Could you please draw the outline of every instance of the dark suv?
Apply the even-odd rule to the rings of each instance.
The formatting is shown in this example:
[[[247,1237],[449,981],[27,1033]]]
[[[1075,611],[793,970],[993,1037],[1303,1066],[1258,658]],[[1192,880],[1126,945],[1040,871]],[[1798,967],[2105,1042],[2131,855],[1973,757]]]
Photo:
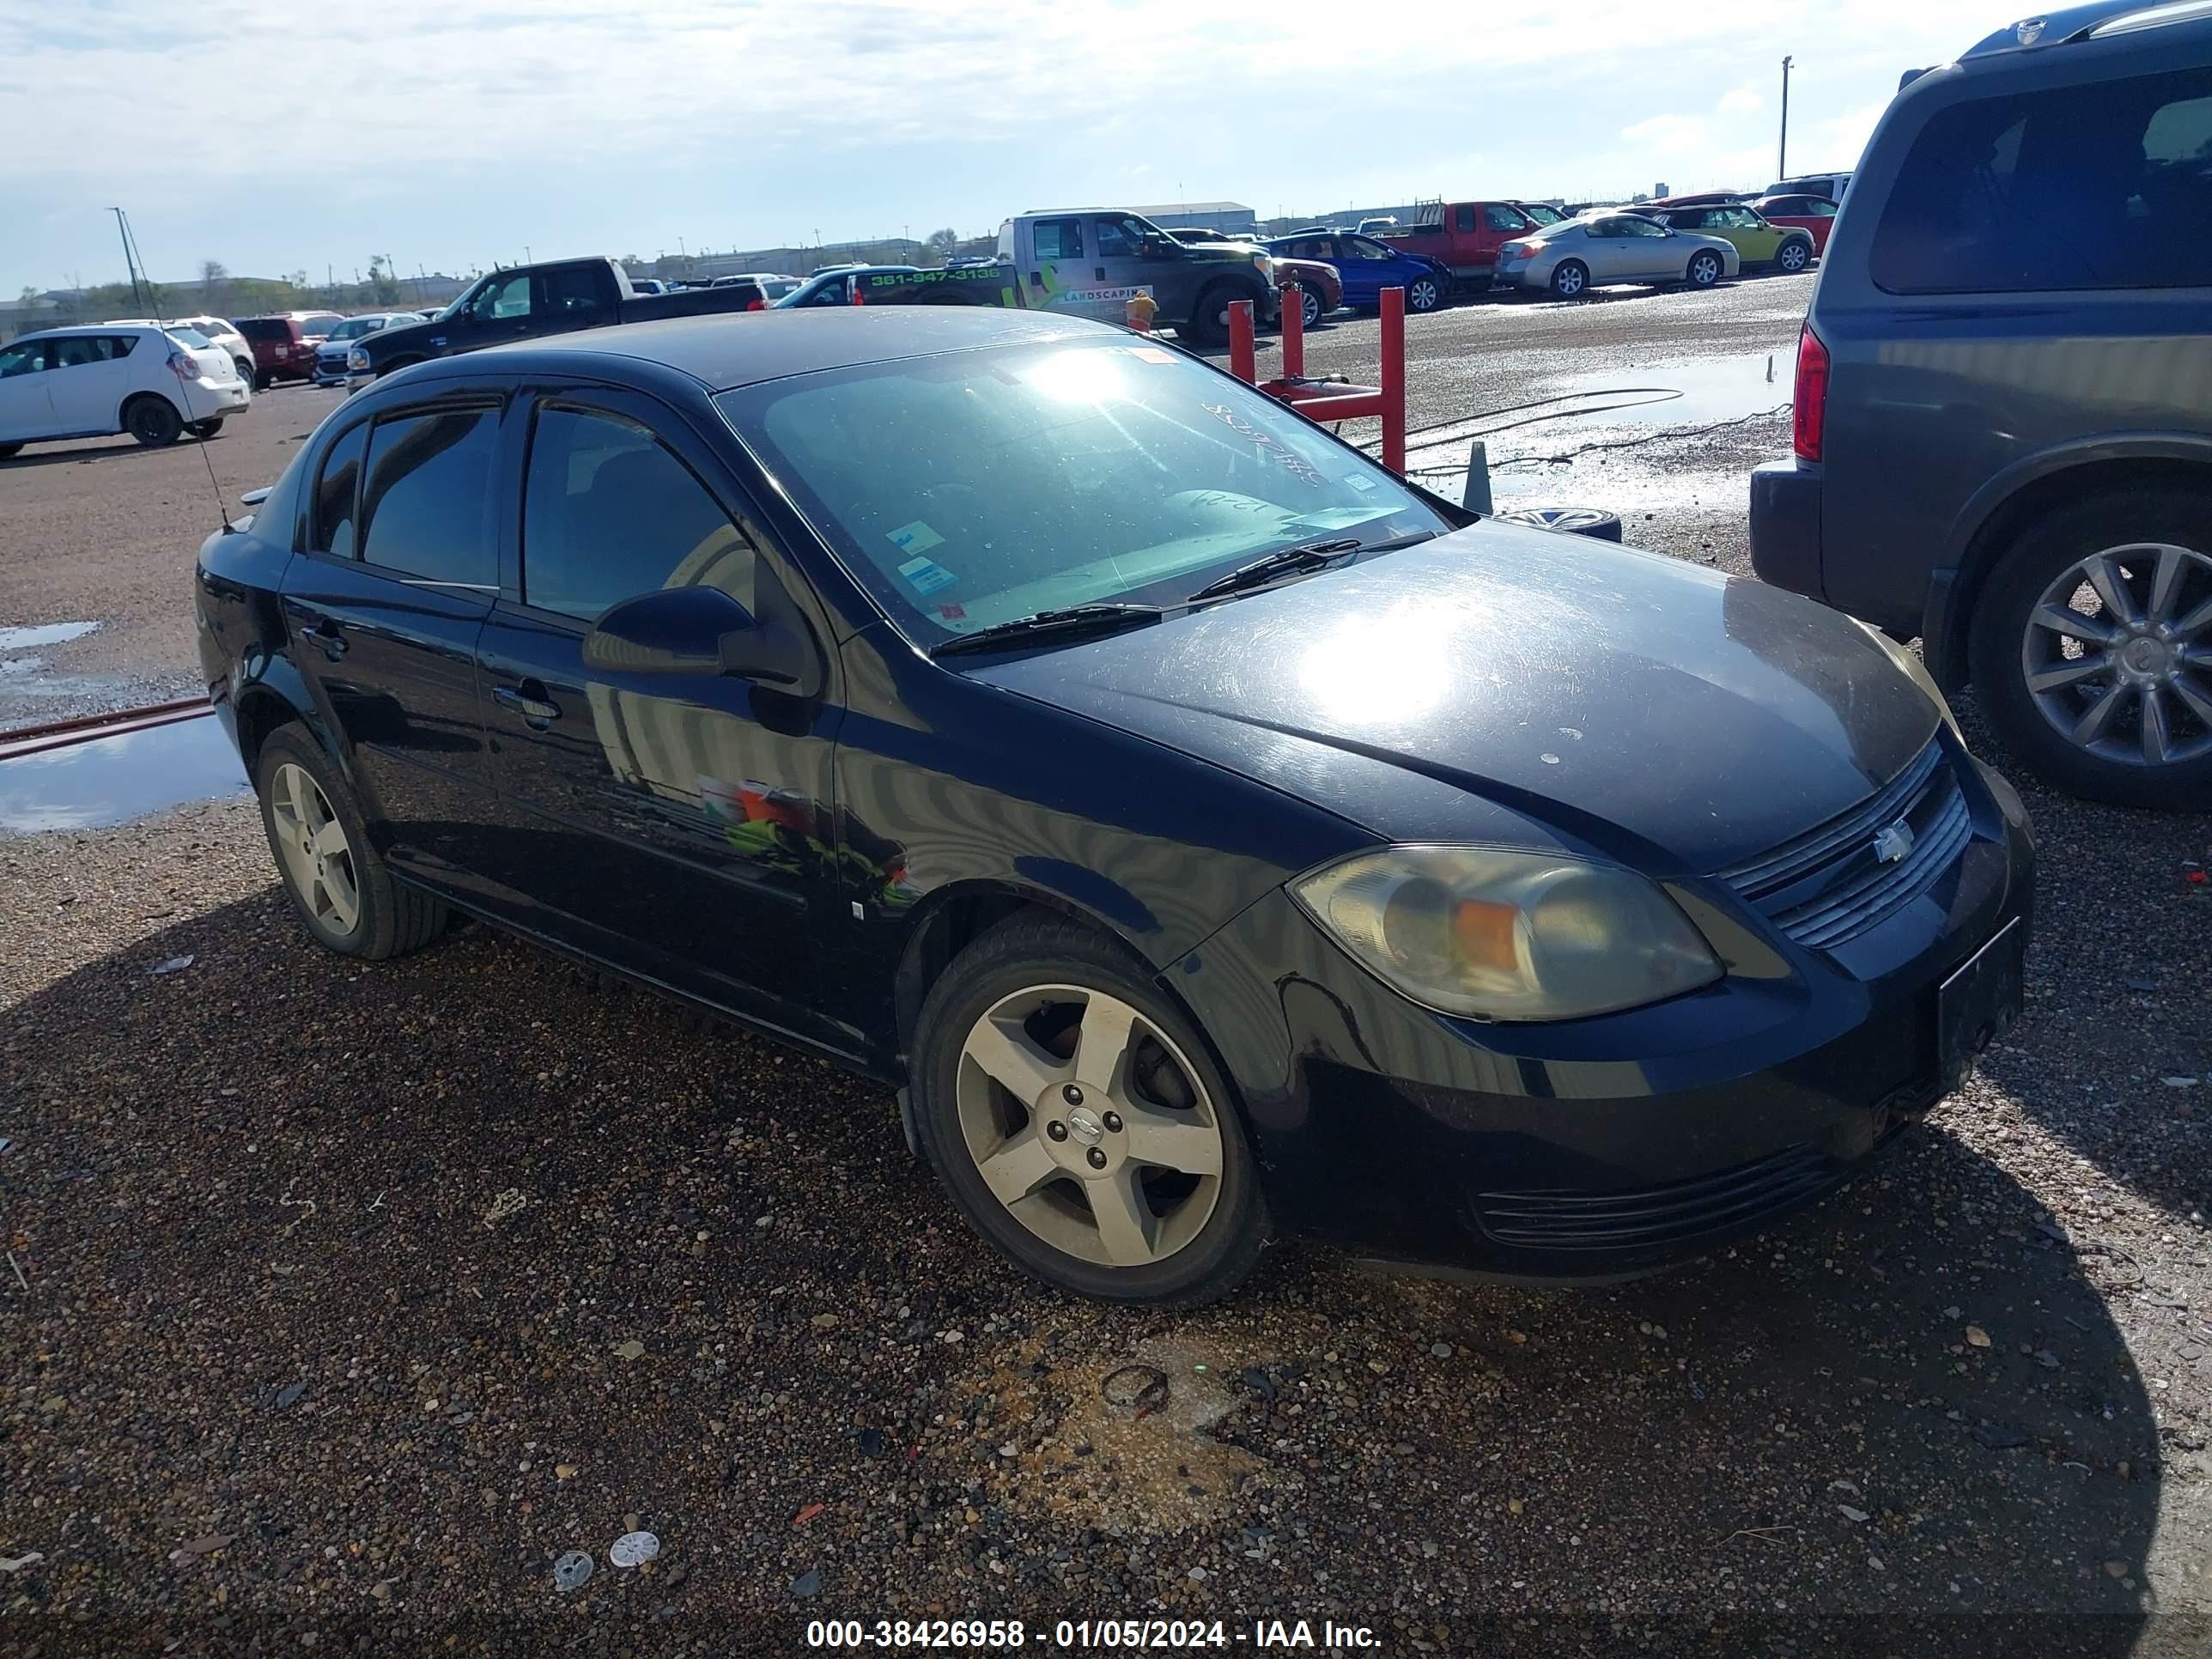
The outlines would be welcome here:
[[[1759,468],[1751,483],[1752,559],[1765,580],[1820,599],[1902,638],[1922,637],[1926,665],[1946,688],[1972,680],[1989,722],[2020,760],[2063,789],[2123,804],[2170,806],[2212,802],[2212,9],[2081,6],[2013,25],[1948,65],[1909,78],[1875,131],[1826,250],[1797,361],[1794,460]]]

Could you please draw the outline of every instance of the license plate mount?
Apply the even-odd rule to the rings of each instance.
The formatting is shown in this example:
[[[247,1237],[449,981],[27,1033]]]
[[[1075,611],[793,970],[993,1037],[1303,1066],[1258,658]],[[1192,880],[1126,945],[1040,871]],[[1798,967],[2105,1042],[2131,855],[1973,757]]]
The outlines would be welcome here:
[[[2026,931],[2016,917],[1940,984],[1937,995],[1938,1067],[1947,1090],[1956,1087],[1972,1070],[1978,1056],[2018,1018],[2023,1006]]]

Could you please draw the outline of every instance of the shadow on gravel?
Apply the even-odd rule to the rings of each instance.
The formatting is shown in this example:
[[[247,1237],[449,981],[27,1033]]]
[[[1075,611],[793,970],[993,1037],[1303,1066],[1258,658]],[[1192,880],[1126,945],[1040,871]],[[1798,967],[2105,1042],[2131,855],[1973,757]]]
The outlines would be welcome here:
[[[1853,1188],[1775,1236],[1668,1276],[1602,1291],[1542,1292],[1376,1278],[1289,1247],[1231,1304],[1174,1318],[1103,1309],[1040,1291],[982,1249],[907,1155],[889,1099],[819,1065],[632,994],[595,991],[544,954],[476,928],[402,963],[357,965],[307,945],[271,887],[75,971],[0,1021],[0,1200],[26,1289],[0,1280],[0,1554],[45,1556],[0,1581],[0,1629],[212,1651],[800,1651],[808,1617],[1185,1617],[1345,1619],[1377,1627],[1391,1652],[2124,1655],[2138,1650],[2162,1477],[2144,1387],[2094,1288],[2008,1176],[1940,1130],[1915,1136]],[[1101,1399],[1107,1376],[1139,1352],[1163,1353],[1167,1408],[1147,1419]],[[607,1541],[641,1525],[662,1541],[651,1571],[611,1567]],[[583,1590],[557,1591],[550,1563],[577,1548],[600,1564]]]
[[[1954,704],[1973,751],[2000,767],[2020,790],[2033,819],[2039,849],[2036,915],[2028,969],[2028,998],[2022,1019],[1984,1060],[1981,1071],[2024,1111],[2115,1179],[2180,1217],[2212,1200],[2212,880],[2191,882],[2212,871],[2212,814],[2136,811],[2083,801],[2052,792],[2009,758],[1983,723],[1968,692]]]

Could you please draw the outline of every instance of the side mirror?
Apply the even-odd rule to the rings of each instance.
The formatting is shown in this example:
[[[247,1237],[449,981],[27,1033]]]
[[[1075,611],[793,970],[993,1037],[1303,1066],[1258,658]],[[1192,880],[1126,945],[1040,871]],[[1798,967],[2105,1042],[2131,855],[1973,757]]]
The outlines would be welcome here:
[[[819,665],[804,633],[754,617],[734,598],[719,588],[696,586],[653,591],[619,603],[605,612],[582,643],[584,665],[600,672],[732,677],[804,696],[819,688]]]

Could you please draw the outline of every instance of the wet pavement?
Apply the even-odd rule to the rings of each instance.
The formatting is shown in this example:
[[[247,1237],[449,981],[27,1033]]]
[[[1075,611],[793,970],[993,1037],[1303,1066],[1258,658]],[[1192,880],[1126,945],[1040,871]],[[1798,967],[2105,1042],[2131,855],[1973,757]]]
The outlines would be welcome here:
[[[0,836],[111,826],[194,802],[240,793],[248,787],[237,751],[216,718],[200,716],[0,760]]]

